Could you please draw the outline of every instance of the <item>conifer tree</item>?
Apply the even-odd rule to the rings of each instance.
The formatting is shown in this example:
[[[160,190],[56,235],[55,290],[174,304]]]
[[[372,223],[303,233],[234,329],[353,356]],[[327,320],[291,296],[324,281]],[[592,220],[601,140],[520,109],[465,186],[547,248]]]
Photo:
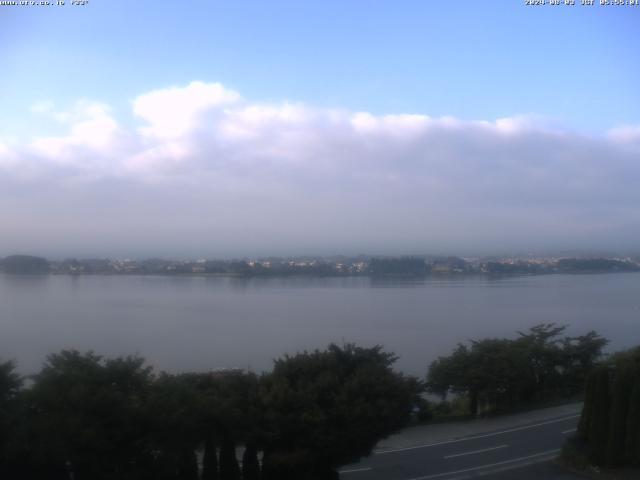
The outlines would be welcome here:
[[[578,433],[578,437],[584,440],[589,440],[589,434],[590,432],[589,427],[592,421],[593,409],[593,399],[595,386],[594,375],[590,374],[587,379],[585,389],[585,395],[582,412],[577,431]]]
[[[215,443],[210,436],[205,442],[204,454],[203,459],[203,463],[202,480],[218,480],[218,463],[216,447]]]
[[[198,480],[198,473],[197,460],[194,451],[190,449],[183,449],[180,454],[179,475],[179,480]]]
[[[255,445],[252,441],[248,441],[243,455],[242,470],[242,476],[243,480],[260,480],[260,468],[257,456],[257,450]]]
[[[625,454],[627,462],[634,465],[640,465],[640,374],[636,374],[633,385],[630,397],[629,406],[626,423],[627,427],[627,433],[625,445]]]
[[[597,370],[594,376],[593,413],[589,426],[589,433],[588,437],[590,446],[590,455],[591,459],[595,464],[600,465],[604,464],[606,460],[607,443],[609,428],[610,405],[609,390],[610,375],[608,369],[602,368]]]
[[[621,465],[625,459],[625,442],[627,435],[627,421],[631,391],[633,384],[633,372],[628,366],[624,366],[615,372],[612,387],[610,418],[607,446],[606,461],[607,465],[616,466]]]
[[[241,476],[239,467],[236,456],[235,443],[231,437],[232,436],[226,435],[222,442],[220,453],[220,474],[219,476],[220,480],[240,480]]]

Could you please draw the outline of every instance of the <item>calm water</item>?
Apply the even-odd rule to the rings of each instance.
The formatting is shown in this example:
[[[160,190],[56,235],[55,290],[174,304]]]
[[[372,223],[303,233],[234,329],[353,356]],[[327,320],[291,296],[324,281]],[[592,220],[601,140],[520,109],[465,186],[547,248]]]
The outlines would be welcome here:
[[[0,276],[0,358],[18,360],[21,372],[36,371],[47,354],[63,348],[90,349],[109,355],[139,353],[160,369],[174,371],[246,366],[258,372],[270,368],[273,358],[302,349],[321,348],[332,342],[352,341],[365,346],[380,344],[402,356],[396,366],[407,373],[423,375],[430,360],[447,353],[460,341],[487,336],[507,336],[540,322],[569,323],[572,335],[594,329],[611,340],[612,350],[640,343],[640,274],[556,275],[494,279],[475,277],[413,281],[377,281],[366,278],[291,278],[259,279],[121,276]]]

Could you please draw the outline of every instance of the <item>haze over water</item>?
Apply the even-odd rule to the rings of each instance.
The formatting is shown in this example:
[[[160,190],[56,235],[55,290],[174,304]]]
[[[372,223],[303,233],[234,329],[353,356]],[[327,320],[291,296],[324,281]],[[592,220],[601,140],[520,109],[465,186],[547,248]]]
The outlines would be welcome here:
[[[110,355],[139,353],[157,368],[173,372],[231,367],[249,368],[257,372],[270,369],[274,358],[303,349],[323,348],[330,342],[354,342],[365,347],[380,343],[400,356],[396,367],[407,373],[423,376],[430,361],[452,350],[457,342],[492,336],[505,337],[544,321],[570,325],[568,333],[578,335],[594,329],[611,341],[610,351],[637,344],[640,315],[640,273],[583,275],[551,275],[497,278],[477,277],[430,277],[423,280],[378,280],[365,277],[335,278],[256,278],[129,276],[0,276],[0,352],[3,357],[16,359],[23,374],[38,370],[46,355],[67,347]]]

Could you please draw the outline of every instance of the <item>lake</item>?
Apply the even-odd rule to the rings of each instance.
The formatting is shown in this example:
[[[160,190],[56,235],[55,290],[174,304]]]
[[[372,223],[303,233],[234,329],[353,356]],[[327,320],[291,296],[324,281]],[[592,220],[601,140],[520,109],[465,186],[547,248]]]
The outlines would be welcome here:
[[[544,321],[570,325],[568,334],[582,334],[593,328],[611,341],[609,349],[614,350],[640,344],[640,273],[617,274],[551,275],[497,278],[479,277],[430,277],[422,280],[374,279],[366,277],[330,278],[257,278],[150,276],[22,276],[0,275],[0,358],[17,360],[21,373],[37,372],[47,354],[67,347],[110,355],[138,353],[159,369],[173,372],[235,367],[248,368],[258,372],[271,368],[273,358],[304,349],[323,348],[330,342],[354,342],[363,346],[381,345],[401,356],[395,367],[405,372],[422,376],[432,360],[451,351],[458,342],[489,336],[516,336],[516,332]]]

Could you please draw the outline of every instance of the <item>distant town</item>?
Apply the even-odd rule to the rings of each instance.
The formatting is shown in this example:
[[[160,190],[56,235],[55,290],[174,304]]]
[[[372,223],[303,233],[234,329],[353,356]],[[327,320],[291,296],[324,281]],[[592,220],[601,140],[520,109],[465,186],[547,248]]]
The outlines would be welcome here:
[[[141,260],[127,259],[105,259],[99,258],[77,259],[73,258],[60,261],[48,260],[42,257],[23,255],[11,255],[0,259],[0,272],[15,274],[51,274],[84,275],[92,274],[115,275],[125,274],[140,275],[219,275],[248,277],[267,276],[292,276],[299,275],[322,276],[402,276],[418,277],[432,275],[521,275],[532,274],[622,272],[640,271],[640,257],[525,257],[503,258],[496,257],[476,258],[425,256],[375,257],[362,255],[354,257],[333,257],[285,258],[279,257],[227,260],[198,259],[192,260],[171,260],[155,258]]]

